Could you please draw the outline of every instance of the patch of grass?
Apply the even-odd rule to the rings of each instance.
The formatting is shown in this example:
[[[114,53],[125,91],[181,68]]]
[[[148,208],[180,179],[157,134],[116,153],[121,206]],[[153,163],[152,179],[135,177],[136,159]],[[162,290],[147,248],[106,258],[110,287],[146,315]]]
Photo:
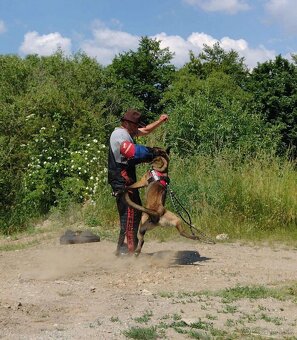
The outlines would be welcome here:
[[[21,243],[9,243],[1,245],[0,246],[0,251],[13,251],[26,249],[33,246],[38,245],[40,242],[40,240],[30,240],[32,241]]]
[[[229,313],[233,314],[237,311],[237,307],[235,306],[229,305],[225,305],[223,311],[222,309],[221,313],[227,313],[225,314]]]
[[[110,320],[112,322],[118,322],[121,320],[117,317],[111,317]]]
[[[171,326],[175,331],[181,334],[186,334],[193,338],[200,339],[206,339],[211,338],[207,336],[210,335],[213,337],[221,337],[227,334],[227,332],[222,330],[217,329],[213,327],[213,323],[205,322],[199,319],[199,321],[192,323],[189,325],[187,324],[183,321],[175,321],[169,325]],[[203,331],[205,333],[197,332],[197,329]]]
[[[260,316],[260,319],[265,321],[267,322],[274,323],[276,325],[282,325],[282,319],[278,317],[272,317],[264,313],[263,312]]]
[[[271,289],[263,286],[237,286],[237,287],[225,289],[218,292],[216,295],[221,297],[222,298],[224,303],[228,303],[236,301],[244,298],[253,299],[258,299],[272,297],[280,299],[280,294],[275,289]]]
[[[172,298],[176,295],[174,293],[170,292],[161,292],[159,293],[160,297],[165,298]]]
[[[150,320],[153,315],[152,311],[145,311],[143,315],[140,317],[134,318],[134,320],[138,323],[147,323],[149,320],[150,322]]]
[[[196,297],[197,296],[205,295],[205,293],[203,292],[191,291],[193,292],[178,292],[177,297],[178,298]]]
[[[160,297],[166,298],[179,299],[178,302],[183,302],[182,300],[186,301],[187,303],[192,302],[196,303],[197,301],[205,303],[200,305],[201,309],[206,310],[208,309],[206,299],[210,297],[221,297],[224,304],[229,304],[236,301],[243,299],[248,299],[255,300],[260,299],[273,298],[281,301],[286,300],[290,300],[295,303],[297,303],[297,282],[293,281],[289,285],[277,287],[267,287],[260,285],[242,286],[238,286],[217,291],[194,291],[190,292],[188,291],[175,293],[169,292],[163,292],[159,293]],[[226,313],[234,313],[237,311],[237,307],[231,305],[227,305],[223,312]],[[265,310],[265,307],[259,305],[259,310]],[[191,296],[191,300],[187,299]]]
[[[178,314],[176,312],[173,316],[173,320],[177,321],[181,320],[181,316]]]
[[[154,340],[158,338],[158,334],[155,327],[151,326],[153,327],[132,327],[129,329],[123,332],[124,336],[125,336],[128,338],[142,340]]]
[[[102,322],[98,319],[95,320],[95,321],[89,324],[90,329],[91,328],[95,328],[98,327],[102,325]]]
[[[221,233],[228,233],[230,241],[238,239],[256,242],[278,241],[296,246],[297,235],[296,222],[297,203],[296,194],[297,177],[294,163],[284,160],[260,155],[256,158],[237,162],[231,154],[223,154],[212,157],[201,155],[185,159],[171,158],[171,183],[173,189],[189,212],[195,225],[204,226],[204,231],[213,235]],[[168,201],[169,209],[173,208]]]
[[[259,299],[272,298],[283,301],[284,300],[291,299],[295,302],[297,302],[297,282],[292,282],[290,285],[276,288],[271,288],[263,286],[256,286],[258,285],[250,286],[239,286],[232,288],[225,289],[215,293],[215,295],[221,297],[224,303],[228,303],[239,300],[244,298],[253,299]]]
[[[206,316],[205,317],[210,320],[217,320],[218,318],[219,317],[210,314],[206,314]]]
[[[197,331],[193,330],[189,330],[187,333],[187,334],[190,338],[204,340],[209,340],[211,339],[210,336],[207,335],[202,332]]]
[[[229,327],[234,327],[236,325],[236,321],[235,321],[231,319],[227,319],[226,324],[225,322],[226,327],[231,328]]]
[[[161,319],[162,320],[167,320],[171,317],[170,316],[169,314],[165,314]]]

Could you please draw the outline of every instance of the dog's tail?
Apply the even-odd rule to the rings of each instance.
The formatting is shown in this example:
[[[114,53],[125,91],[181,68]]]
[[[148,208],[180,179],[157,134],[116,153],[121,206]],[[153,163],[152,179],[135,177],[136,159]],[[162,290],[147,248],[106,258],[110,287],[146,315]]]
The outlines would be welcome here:
[[[124,197],[128,205],[133,208],[137,210],[148,214],[150,217],[153,223],[158,223],[159,220],[161,215],[155,210],[151,209],[149,209],[134,202],[131,199],[128,192],[126,192]]]

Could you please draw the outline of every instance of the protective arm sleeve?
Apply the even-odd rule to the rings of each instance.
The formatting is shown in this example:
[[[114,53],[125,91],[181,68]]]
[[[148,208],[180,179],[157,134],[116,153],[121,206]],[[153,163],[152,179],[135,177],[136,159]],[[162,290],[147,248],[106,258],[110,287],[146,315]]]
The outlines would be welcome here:
[[[152,148],[137,144],[134,144],[128,141],[123,141],[125,142],[121,143],[120,150],[121,155],[122,155],[127,159],[129,163],[138,164],[144,162],[148,162],[152,160],[154,156],[153,150]]]

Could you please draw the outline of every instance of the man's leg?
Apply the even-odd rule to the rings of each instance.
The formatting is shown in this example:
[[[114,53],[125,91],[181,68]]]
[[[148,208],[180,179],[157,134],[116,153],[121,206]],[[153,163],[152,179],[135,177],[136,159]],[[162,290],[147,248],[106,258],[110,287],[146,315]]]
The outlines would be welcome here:
[[[137,234],[139,225],[141,218],[141,212],[138,211],[128,206],[124,198],[124,194],[122,194],[117,197],[117,204],[120,220],[120,231],[118,243],[117,248],[116,255],[118,255],[120,251],[120,248],[123,244],[126,235],[128,248],[129,253],[133,253],[138,243]],[[134,190],[131,194],[131,199],[138,204],[141,204],[141,202],[138,190]]]

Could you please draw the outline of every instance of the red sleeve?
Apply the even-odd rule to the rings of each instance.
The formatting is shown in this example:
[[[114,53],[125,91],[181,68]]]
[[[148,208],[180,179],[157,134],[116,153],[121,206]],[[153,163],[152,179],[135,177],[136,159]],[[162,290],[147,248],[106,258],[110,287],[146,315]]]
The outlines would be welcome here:
[[[134,157],[135,153],[135,146],[132,142],[128,141],[125,141],[121,143],[120,148],[120,152],[125,158],[130,159]]]

